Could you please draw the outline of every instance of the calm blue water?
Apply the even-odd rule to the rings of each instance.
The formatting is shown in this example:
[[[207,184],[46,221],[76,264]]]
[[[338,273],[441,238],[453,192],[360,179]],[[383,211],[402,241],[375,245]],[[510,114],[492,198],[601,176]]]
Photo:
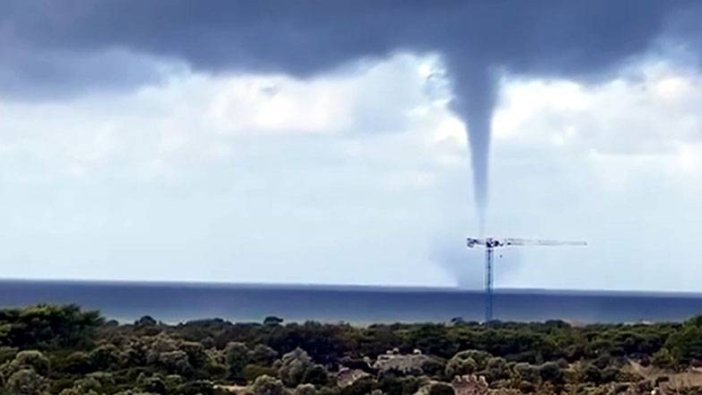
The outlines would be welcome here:
[[[24,281],[0,280],[0,307],[14,307],[40,303],[76,303],[87,308],[101,310],[105,316],[123,321],[131,321],[147,314],[166,322],[177,322],[195,319],[219,317],[234,321],[261,321],[265,316],[275,315],[290,321],[317,320],[327,322],[344,321],[358,323],[383,322],[445,322],[457,317],[472,320],[482,320],[484,298],[482,292],[450,289],[412,288],[231,285],[195,284]],[[570,292],[523,290],[498,291],[495,297],[495,317],[502,320],[537,321],[549,319],[562,319],[583,322],[633,322],[643,320],[657,321],[682,320],[702,312],[702,294],[669,294]]]

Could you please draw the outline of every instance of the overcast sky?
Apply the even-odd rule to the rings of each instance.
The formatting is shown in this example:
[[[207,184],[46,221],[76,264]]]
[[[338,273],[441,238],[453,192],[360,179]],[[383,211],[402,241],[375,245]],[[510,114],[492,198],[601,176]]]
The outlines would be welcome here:
[[[466,251],[464,237],[478,235],[481,207],[485,210],[485,234],[511,237],[587,240],[589,247],[531,248],[505,251],[498,261],[497,287],[702,291],[702,70],[700,62],[702,6],[693,2],[635,1],[432,2],[394,1],[153,2],[4,1],[0,6],[0,273],[3,278],[141,280],[449,286],[481,287],[483,279],[482,251]]]

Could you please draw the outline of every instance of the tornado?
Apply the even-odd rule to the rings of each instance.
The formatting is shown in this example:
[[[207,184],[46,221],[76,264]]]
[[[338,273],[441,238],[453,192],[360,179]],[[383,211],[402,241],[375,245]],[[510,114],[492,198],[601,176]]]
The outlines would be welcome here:
[[[458,61],[451,61],[448,66],[451,72],[453,88],[453,97],[450,103],[451,110],[464,121],[468,139],[472,172],[473,196],[476,212],[478,232],[482,234],[485,229],[488,206],[489,190],[489,167],[491,136],[491,126],[493,113],[496,102],[496,82],[495,74],[488,66],[464,64]]]

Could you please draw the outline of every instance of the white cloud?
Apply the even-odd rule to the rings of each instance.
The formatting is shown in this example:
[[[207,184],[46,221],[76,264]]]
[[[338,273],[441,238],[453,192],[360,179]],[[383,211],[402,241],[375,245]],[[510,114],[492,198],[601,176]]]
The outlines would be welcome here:
[[[0,251],[0,261],[8,277],[95,278],[449,285],[458,283],[478,287],[482,282],[481,254],[464,250],[463,238],[475,228],[464,125],[446,109],[447,91],[436,57],[399,54],[385,60],[305,81],[279,75],[207,75],[178,72],[165,82],[133,92],[47,103],[0,101],[0,216],[5,248]],[[693,281],[702,273],[688,258],[701,254],[698,212],[702,211],[702,164],[700,75],[668,65],[646,64],[637,74],[591,87],[567,81],[506,79],[494,125],[489,230],[499,235],[590,240],[591,246],[585,249],[524,250],[507,252],[499,265],[498,286],[569,288],[700,289]]]
[[[447,142],[462,140],[460,127],[436,95],[441,82],[422,74],[433,59],[400,54],[382,63],[313,80],[299,80],[277,75],[245,75],[211,76],[181,73],[161,85],[146,87],[131,94],[87,98],[58,103],[1,102],[4,123],[0,159],[3,165],[4,217],[9,218],[0,228],[13,242],[0,255],[8,276],[248,281],[416,284],[420,280],[441,285],[452,281],[441,268],[431,263],[433,235],[459,216],[442,202],[464,206],[467,184],[452,181],[457,171],[462,181],[467,167],[464,148]],[[445,197],[439,191],[461,190],[461,195]],[[453,248],[462,252],[460,237]]]
[[[498,140],[519,140],[523,143],[533,143],[539,145],[556,145],[580,150],[584,147],[592,151],[607,154],[669,154],[680,148],[680,144],[699,142],[702,137],[702,111],[697,107],[702,100],[702,76],[692,71],[669,64],[641,64],[636,80],[628,76],[594,86],[587,86],[564,80],[506,80],[500,108],[495,117],[495,135]]]
[[[622,78],[591,87],[567,81],[505,81],[502,104],[495,118],[496,139],[493,158],[492,224],[494,229],[517,235],[589,240],[590,246],[584,249],[523,250],[510,252],[505,265],[518,261],[517,270],[504,273],[502,285],[560,288],[592,288],[662,290],[700,290],[691,279],[702,274],[691,258],[702,254],[702,246],[698,245],[702,189],[697,181],[702,175],[698,159],[702,129],[702,112],[697,108],[702,99],[700,75],[674,66],[641,65],[638,79]]]

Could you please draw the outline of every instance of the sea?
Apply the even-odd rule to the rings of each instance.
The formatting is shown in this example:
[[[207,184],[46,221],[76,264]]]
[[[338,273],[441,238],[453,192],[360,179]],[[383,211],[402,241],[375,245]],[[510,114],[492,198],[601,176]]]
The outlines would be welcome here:
[[[235,322],[261,322],[266,316],[275,316],[290,322],[316,321],[323,322],[345,322],[361,325],[376,323],[417,322],[450,322],[457,318],[467,321],[482,321],[484,316],[485,296],[482,291],[450,288],[286,285],[175,283],[66,281],[0,280],[0,307],[20,307],[43,303],[56,304],[77,304],[86,309],[99,310],[106,318],[124,322],[131,322],[146,315],[167,323],[176,323],[209,318],[220,318]],[[577,324],[598,323],[628,323],[670,321],[681,321],[702,313],[702,294],[626,292],[562,291],[523,289],[497,289],[494,298],[494,317],[499,320],[529,322],[557,319]]]

